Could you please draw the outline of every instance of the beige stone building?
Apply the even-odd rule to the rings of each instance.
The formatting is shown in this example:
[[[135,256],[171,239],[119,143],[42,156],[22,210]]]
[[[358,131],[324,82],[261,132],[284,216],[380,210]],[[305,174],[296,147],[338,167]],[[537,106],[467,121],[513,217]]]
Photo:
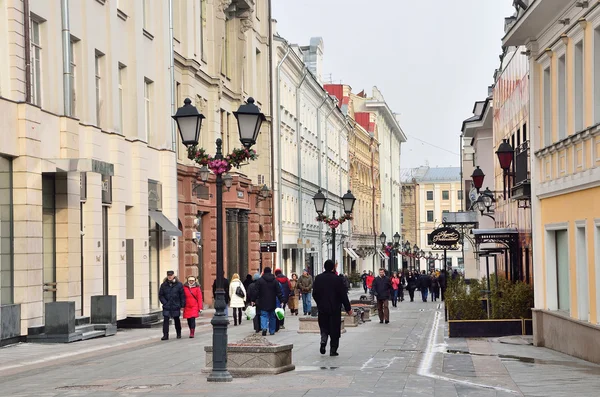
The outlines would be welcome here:
[[[167,270],[177,267],[177,209],[175,133],[171,119],[173,90],[169,72],[173,57],[170,42],[169,1],[122,1],[0,0],[0,231],[2,334],[11,337],[27,334],[29,328],[44,325],[45,302],[74,301],[76,315],[90,316],[90,298],[95,295],[116,295],[118,320],[138,320],[159,309],[158,286]],[[5,309],[21,318],[16,329],[6,322]]]
[[[204,116],[199,145],[214,156],[216,138],[222,139],[224,155],[241,146],[236,119],[233,113],[251,96],[267,118],[254,148],[260,157],[239,169],[232,169],[233,187],[223,195],[224,220],[224,265],[227,278],[238,272],[242,279],[248,274],[254,274],[261,266],[260,242],[272,241],[272,211],[271,198],[263,199],[258,194],[263,187],[273,188],[271,148],[271,110],[270,93],[271,73],[269,57],[271,39],[270,0],[212,0],[196,1],[174,0],[174,77],[176,88],[176,107],[182,106],[185,98],[189,98]],[[179,203],[178,216],[183,235],[179,247],[179,273],[184,276],[193,275],[198,276],[206,304],[212,304],[212,284],[216,276],[216,193],[213,176],[206,185],[202,185],[197,173],[199,167],[187,158],[186,148],[179,142],[177,154],[178,198]],[[262,254],[263,266],[271,265],[271,254]]]

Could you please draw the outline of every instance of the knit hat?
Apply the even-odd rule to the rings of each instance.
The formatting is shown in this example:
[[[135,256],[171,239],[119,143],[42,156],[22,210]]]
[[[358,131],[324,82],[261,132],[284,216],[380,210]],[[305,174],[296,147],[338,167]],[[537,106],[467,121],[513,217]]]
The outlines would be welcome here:
[[[253,279],[253,280],[257,280],[260,279],[260,275],[258,272],[254,274]]]

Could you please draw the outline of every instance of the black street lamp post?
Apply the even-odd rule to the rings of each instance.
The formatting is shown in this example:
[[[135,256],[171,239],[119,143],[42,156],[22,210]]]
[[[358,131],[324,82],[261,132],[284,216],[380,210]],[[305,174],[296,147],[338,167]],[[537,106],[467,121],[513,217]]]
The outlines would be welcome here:
[[[213,363],[211,372],[207,379],[210,382],[232,382],[232,377],[227,368],[227,348],[228,338],[227,333],[228,321],[225,315],[226,300],[223,285],[224,268],[223,257],[223,185],[229,188],[234,180],[229,174],[224,175],[220,172],[216,172],[216,220],[217,224],[216,243],[217,252],[216,259],[216,272],[215,313],[211,321],[213,328]],[[265,119],[264,115],[254,103],[254,98],[248,98],[247,103],[242,105],[234,114],[238,122],[240,141],[247,150],[255,143],[262,123]],[[176,122],[184,145],[189,147],[198,145],[202,119],[206,118],[191,104],[191,99],[185,98],[183,107],[179,108],[173,118]],[[215,160],[223,160],[222,147],[222,140],[217,138]],[[202,166],[199,172],[200,177],[203,182],[208,180],[209,172],[208,167]]]
[[[336,210],[332,211],[332,218],[330,219],[323,215],[327,199],[320,188],[313,198],[315,209],[318,215],[318,220],[322,222],[327,218],[327,222],[331,230],[332,253],[331,259],[335,264],[335,253],[336,247],[335,243],[336,233],[336,228],[347,219],[351,219],[355,198],[349,189],[342,198],[342,202],[345,215],[338,219],[336,217]]]

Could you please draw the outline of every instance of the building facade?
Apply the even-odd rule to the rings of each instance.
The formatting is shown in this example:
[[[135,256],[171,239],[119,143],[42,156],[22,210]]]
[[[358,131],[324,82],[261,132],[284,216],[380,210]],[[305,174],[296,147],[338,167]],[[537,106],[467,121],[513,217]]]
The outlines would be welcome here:
[[[233,186],[223,194],[224,224],[224,266],[226,278],[237,272],[243,278],[248,274],[253,274],[272,263],[272,254],[260,252],[260,243],[273,241],[271,193],[264,197],[259,194],[263,188],[271,190],[273,186],[271,147],[271,106],[270,97],[271,69],[269,65],[270,39],[270,0],[231,0],[218,2],[173,0],[174,72],[176,107],[183,106],[184,98],[190,98],[194,106],[206,117],[203,122],[198,146],[214,156],[216,139],[222,139],[222,151],[225,156],[241,146],[236,119],[233,114],[250,96],[267,117],[254,148],[258,154],[258,159],[230,172],[233,177]],[[193,275],[198,277],[206,304],[212,304],[212,285],[216,277],[216,189],[214,175],[203,185],[198,174],[199,166],[188,159],[187,149],[178,141],[177,162],[178,211],[179,227],[184,232],[179,244],[179,273],[183,276]]]
[[[153,3],[150,11],[148,2],[114,2],[92,1],[32,1],[2,0],[0,7],[0,113],[4,115],[0,123],[1,258],[0,287],[2,322],[7,318],[3,310],[19,310],[20,320],[15,335],[25,335],[29,329],[44,325],[45,302],[74,301],[76,316],[89,316],[92,295],[114,295],[117,299],[117,319],[137,318],[159,310],[158,287],[166,271],[177,265],[177,215],[175,133],[170,117],[172,113],[169,67],[172,56],[169,34],[168,2]],[[8,332],[3,322],[2,336]]]
[[[438,270],[444,267],[443,257],[444,251],[434,251],[428,242],[428,235],[443,222],[444,214],[460,211],[463,192],[460,176],[460,167],[438,167],[434,168],[425,166],[414,172],[423,175],[415,178],[418,183],[416,190],[418,233],[416,243],[419,248],[425,252],[431,252],[433,256],[438,255],[439,259],[438,263],[427,263],[426,259],[417,259],[416,268],[422,270],[427,270],[434,265]],[[446,255],[446,268],[456,268],[462,272],[464,267],[461,250],[447,250]]]
[[[343,260],[344,245],[350,234],[350,222],[345,222],[337,229],[335,246],[326,235],[327,226],[316,220],[317,215],[312,199],[320,188],[327,199],[325,214],[332,216],[335,210],[337,218],[344,214],[341,199],[348,189],[348,137],[351,126],[335,100],[323,87],[321,82],[323,49],[322,39],[313,37],[309,46],[302,47],[291,44],[276,34],[273,40],[273,74],[275,82],[273,95],[275,135],[274,156],[275,177],[274,181],[275,235],[278,242],[278,265],[288,275],[308,269],[313,276],[321,272],[323,260],[330,258],[333,249],[338,263],[337,271],[346,272]]]
[[[370,270],[375,271],[380,259],[378,252],[379,247],[380,217],[379,209],[381,198],[379,163],[379,143],[375,134],[375,114],[365,112],[355,112],[354,105],[354,99],[358,96],[352,93],[350,86],[339,84],[325,84],[325,89],[338,99],[338,105],[351,124],[348,144],[350,188],[356,198],[353,214],[352,227],[350,238],[344,246],[344,262],[349,272],[356,272],[360,273],[364,270]]]
[[[399,123],[396,115],[390,108],[381,92],[377,87],[373,87],[371,97],[363,92],[354,97],[354,110],[356,119],[364,118],[365,123],[373,123],[374,135],[379,143],[379,180],[381,195],[380,208],[375,210],[375,216],[379,218],[381,231],[387,236],[387,241],[391,242],[395,233],[401,233],[401,193],[400,168],[401,146],[407,139]],[[380,246],[378,252],[381,266],[387,268],[389,259]],[[399,267],[400,261],[399,253],[394,259],[392,267]]]
[[[600,70],[600,4],[593,2],[547,0],[534,2],[527,7],[517,7],[517,14],[510,18],[510,27],[503,40],[503,46],[526,46],[529,57],[530,81],[529,85],[530,111],[529,116],[531,152],[531,203],[533,210],[533,249],[535,298],[534,321],[534,344],[551,348],[595,362],[600,362],[600,352],[596,342],[600,334],[600,202],[597,198],[600,193]]]

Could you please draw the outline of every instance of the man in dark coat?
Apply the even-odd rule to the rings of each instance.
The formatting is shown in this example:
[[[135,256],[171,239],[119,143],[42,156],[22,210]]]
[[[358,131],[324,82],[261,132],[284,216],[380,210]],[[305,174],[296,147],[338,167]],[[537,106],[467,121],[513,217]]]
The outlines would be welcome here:
[[[281,306],[285,312],[286,305],[289,299],[291,292],[291,288],[289,279],[288,279],[279,268],[274,271],[276,279],[280,284],[283,301],[278,302],[278,306]],[[285,329],[284,323],[285,319],[277,320],[276,333],[280,328]]]
[[[362,273],[361,278],[363,286],[363,288],[366,295],[367,292],[367,285],[366,280],[368,275],[366,270],[363,270],[363,275]]]
[[[225,315],[228,319],[228,309],[230,300],[229,291],[229,280],[225,277],[224,276],[224,271],[223,274],[223,287],[226,306],[225,307]],[[214,301],[216,301],[216,280],[217,282],[216,278],[213,282],[212,288],[213,296]]]
[[[270,335],[274,335],[276,330],[276,321],[275,310],[277,306],[276,300],[279,299],[279,303],[283,301],[280,284],[272,273],[270,267],[265,267],[263,276],[257,281],[257,299],[256,304],[259,311],[260,309],[261,319],[262,336],[266,336],[267,330],[269,330]]]
[[[386,274],[386,270],[382,268],[379,271],[379,275],[373,282],[372,289],[373,293],[377,300],[378,310],[378,315],[381,323],[389,324],[389,300],[391,296],[393,287],[392,286],[391,280]]]
[[[427,275],[425,270],[423,270],[421,275],[419,278],[418,282],[422,297],[422,302],[427,302],[428,292],[432,284],[431,278]]]
[[[173,318],[177,337],[177,339],[181,339],[181,330],[180,315],[181,309],[185,307],[185,294],[182,283],[177,278],[174,274],[174,271],[167,271],[167,275],[160,287],[159,294],[159,299],[163,306],[163,336],[161,340],[169,340],[169,324],[170,318]]]
[[[251,305],[256,307],[256,303],[258,296],[258,281],[260,278],[260,274],[256,273],[253,277],[253,281],[252,282],[247,289],[247,294],[249,301]],[[256,333],[260,332],[262,330],[261,326],[260,311],[257,307],[256,312],[253,322],[254,329]]]
[[[318,322],[321,334],[320,353],[325,355],[327,342],[330,337],[330,356],[338,356],[337,350],[339,346],[339,341],[341,334],[341,307],[343,306],[348,315],[352,314],[351,308],[343,281],[343,279],[337,276],[334,271],[335,265],[333,261],[327,260],[324,264],[324,272],[315,278],[313,288],[313,296],[318,308]]]
[[[442,269],[438,278],[438,281],[441,293],[441,301],[444,301],[445,297],[445,292],[447,288],[447,274],[445,269]]]

